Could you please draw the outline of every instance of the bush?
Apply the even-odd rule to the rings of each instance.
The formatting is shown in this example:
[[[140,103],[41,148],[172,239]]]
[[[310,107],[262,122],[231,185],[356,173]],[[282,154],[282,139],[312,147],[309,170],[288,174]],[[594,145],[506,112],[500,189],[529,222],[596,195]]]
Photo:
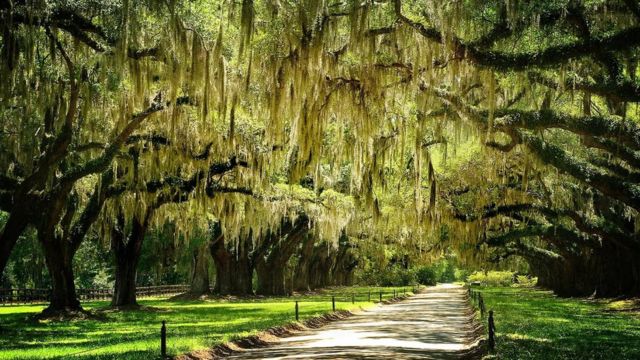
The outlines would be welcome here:
[[[415,274],[412,270],[403,268],[399,266],[393,266],[388,268],[383,272],[381,274],[380,281],[380,285],[385,286],[399,286],[410,285],[411,283],[415,283]]]
[[[489,271],[487,272],[475,272],[467,277],[467,282],[479,282],[483,285],[494,286],[510,286],[533,287],[537,282],[537,278],[523,275],[519,275],[516,273],[509,271]]]
[[[513,284],[513,286],[524,287],[532,287],[536,285],[537,283],[537,277],[534,277],[522,275],[517,275],[517,280],[515,284]]]
[[[490,271],[486,272],[475,272],[467,277],[468,282],[479,282],[484,285],[497,286],[508,286],[513,283],[513,279],[514,273],[510,271]]]
[[[436,285],[437,281],[437,275],[435,271],[432,267],[428,266],[425,266],[418,268],[416,272],[416,278],[419,283],[425,285]]]
[[[363,273],[360,279],[361,283],[369,284],[373,285],[374,284],[382,286],[404,286],[414,284],[416,283],[416,272],[411,269],[406,269],[398,265],[394,266],[389,266],[379,270],[374,268],[369,269]]]

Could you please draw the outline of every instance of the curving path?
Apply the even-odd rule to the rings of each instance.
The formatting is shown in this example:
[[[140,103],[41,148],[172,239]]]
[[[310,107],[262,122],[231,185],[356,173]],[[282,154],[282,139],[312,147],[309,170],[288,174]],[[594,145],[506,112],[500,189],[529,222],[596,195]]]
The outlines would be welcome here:
[[[329,324],[319,329],[303,332],[299,335],[281,339],[279,343],[270,347],[247,350],[230,357],[230,359],[422,359],[455,359],[468,358],[473,345],[473,324],[470,320],[468,304],[465,297],[465,290],[461,286],[446,284],[428,288],[423,292],[398,303],[379,306],[359,313],[347,319]]]

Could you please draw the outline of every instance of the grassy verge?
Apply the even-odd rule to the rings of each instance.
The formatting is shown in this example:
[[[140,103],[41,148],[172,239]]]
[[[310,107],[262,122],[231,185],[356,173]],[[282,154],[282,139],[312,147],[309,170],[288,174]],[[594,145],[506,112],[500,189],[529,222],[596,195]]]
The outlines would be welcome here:
[[[141,300],[140,304],[149,308],[142,310],[122,312],[103,310],[109,303],[104,301],[83,303],[84,308],[100,311],[104,316],[104,320],[82,320],[58,322],[32,322],[29,318],[43,309],[42,305],[10,306],[0,306],[0,359],[148,359],[157,358],[159,354],[159,333],[161,321],[166,319],[168,330],[168,352],[174,355],[198,349],[210,347],[229,340],[254,334],[267,328],[295,321],[294,301],[299,300],[300,320],[332,311],[331,297],[336,296],[336,309],[347,310],[370,306],[379,300],[379,292],[384,291],[383,299],[390,299],[394,288],[350,287],[322,291],[316,294],[297,297],[227,300],[171,301],[164,299]],[[367,300],[371,291],[371,302]],[[354,303],[351,294],[355,294]]]
[[[488,287],[476,287],[483,295],[487,309],[493,309],[497,332],[497,358],[502,359],[613,359],[617,360],[640,359],[640,313],[626,312],[614,311],[621,306],[620,302],[613,302],[605,300],[567,299],[557,298],[550,292],[532,288]]]

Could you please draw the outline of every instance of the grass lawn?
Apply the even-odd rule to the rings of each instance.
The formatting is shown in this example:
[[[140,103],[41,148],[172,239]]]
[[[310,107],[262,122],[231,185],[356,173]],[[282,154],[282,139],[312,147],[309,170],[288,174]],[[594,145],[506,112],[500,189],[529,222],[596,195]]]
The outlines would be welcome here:
[[[497,334],[497,358],[513,360],[520,359],[611,359],[615,360],[640,359],[640,313],[612,311],[625,303],[603,300],[565,299],[556,297],[550,292],[532,288],[484,287],[473,287],[482,292],[488,310],[493,309]]]
[[[294,301],[299,300],[300,320],[332,311],[331,296],[336,294],[336,309],[351,309],[370,306],[374,303],[368,301],[368,293],[370,289],[372,301],[378,301],[380,290],[385,290],[384,299],[390,299],[394,288],[355,287],[329,290],[310,296],[239,300],[171,301],[164,299],[143,300],[138,302],[150,309],[135,311],[103,311],[104,320],[82,320],[58,322],[35,322],[29,318],[43,309],[43,305],[0,306],[0,359],[147,359],[158,358],[161,320],[167,320],[168,335],[167,346],[169,354],[175,355],[193,350],[205,348],[236,338],[250,335],[273,326],[281,325],[295,320]],[[100,310],[109,304],[105,301],[83,303],[85,309]],[[351,303],[351,293],[357,293],[355,305]]]

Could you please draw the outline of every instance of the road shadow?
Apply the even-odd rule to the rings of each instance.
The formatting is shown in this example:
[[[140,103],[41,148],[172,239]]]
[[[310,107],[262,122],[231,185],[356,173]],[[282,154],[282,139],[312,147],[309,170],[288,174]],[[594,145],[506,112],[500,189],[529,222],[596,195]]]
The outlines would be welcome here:
[[[465,294],[465,290],[459,286],[448,285],[430,288],[426,291],[399,303],[381,306],[361,312],[345,320],[329,324],[321,329],[309,331],[290,337],[281,339],[278,345],[240,351],[232,355],[228,359],[459,359],[468,357],[474,332],[473,319]]]

